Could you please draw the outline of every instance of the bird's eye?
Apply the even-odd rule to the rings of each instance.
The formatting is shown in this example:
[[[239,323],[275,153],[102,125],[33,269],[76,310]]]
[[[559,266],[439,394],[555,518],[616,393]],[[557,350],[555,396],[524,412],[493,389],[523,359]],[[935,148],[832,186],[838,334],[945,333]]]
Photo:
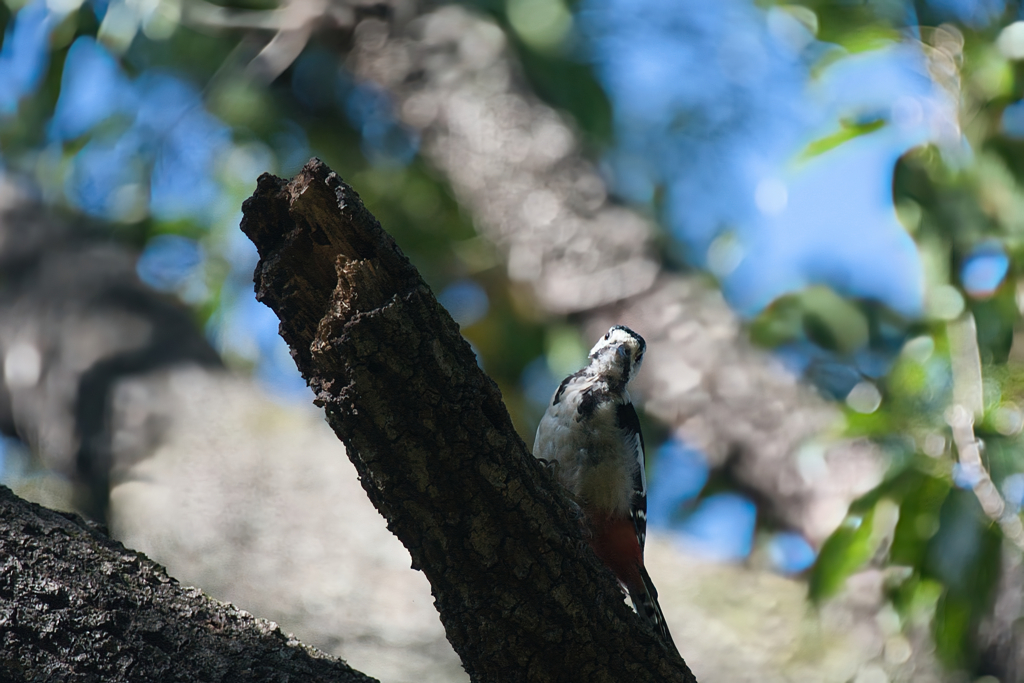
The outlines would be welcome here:
[[[604,340],[608,340],[610,337],[610,332],[609,332],[604,335]]]

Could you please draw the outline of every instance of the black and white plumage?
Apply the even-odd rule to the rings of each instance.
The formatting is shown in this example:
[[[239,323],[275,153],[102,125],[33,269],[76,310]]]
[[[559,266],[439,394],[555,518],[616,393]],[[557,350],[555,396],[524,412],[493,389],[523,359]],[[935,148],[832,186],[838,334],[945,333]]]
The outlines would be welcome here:
[[[646,538],[647,489],[643,439],[638,418],[629,396],[628,386],[640,370],[646,348],[643,338],[625,326],[614,326],[592,348],[587,366],[562,380],[539,426],[534,447],[534,456],[554,464],[557,478],[574,496],[585,512],[590,529],[590,542],[599,558],[611,569],[627,590],[638,614],[646,621],[674,648],[654,587],[643,565],[643,551]]]

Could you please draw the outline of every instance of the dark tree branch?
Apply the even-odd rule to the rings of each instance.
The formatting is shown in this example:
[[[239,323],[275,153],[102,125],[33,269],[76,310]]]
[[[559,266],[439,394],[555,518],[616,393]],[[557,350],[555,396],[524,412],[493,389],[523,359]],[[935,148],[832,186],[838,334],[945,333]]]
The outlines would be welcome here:
[[[611,573],[598,562],[582,537],[578,510],[543,471],[514,430],[496,385],[483,373],[458,328],[393,241],[362,204],[357,194],[316,158],[290,182],[264,174],[255,193],[243,206],[242,229],[258,247],[261,259],[256,270],[256,295],[281,318],[280,330],[332,427],[344,442],[370,498],[430,581],[446,634],[474,681],[695,681],[684,662],[643,625],[626,605]]]
[[[195,588],[181,586],[160,567],[140,553],[125,549],[76,515],[64,515],[27,502],[0,485],[0,681],[127,682],[171,681],[368,683],[374,680],[348,667],[344,662],[305,646],[283,634],[276,625],[208,597]]]

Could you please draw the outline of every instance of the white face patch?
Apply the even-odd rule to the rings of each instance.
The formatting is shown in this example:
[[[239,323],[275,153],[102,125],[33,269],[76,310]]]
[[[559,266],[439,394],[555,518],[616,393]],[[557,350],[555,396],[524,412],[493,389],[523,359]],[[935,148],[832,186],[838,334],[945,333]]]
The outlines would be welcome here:
[[[625,326],[614,326],[596,343],[589,354],[590,362],[589,368],[594,374],[621,381],[627,384],[635,378],[641,367],[647,343],[637,334]]]
[[[594,346],[591,350],[590,355],[592,357],[604,348],[609,347],[627,346],[634,353],[646,345],[638,335],[627,328],[620,326],[615,326],[608,331]]]

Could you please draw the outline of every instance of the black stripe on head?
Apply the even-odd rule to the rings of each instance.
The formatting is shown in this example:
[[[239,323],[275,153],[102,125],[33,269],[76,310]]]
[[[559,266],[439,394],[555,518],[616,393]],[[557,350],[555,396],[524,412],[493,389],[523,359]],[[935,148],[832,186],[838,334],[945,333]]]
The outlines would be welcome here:
[[[640,335],[624,325],[616,325],[611,328],[611,330],[620,330],[626,333],[635,339],[639,345],[641,354],[645,352],[646,348],[646,342]]]

